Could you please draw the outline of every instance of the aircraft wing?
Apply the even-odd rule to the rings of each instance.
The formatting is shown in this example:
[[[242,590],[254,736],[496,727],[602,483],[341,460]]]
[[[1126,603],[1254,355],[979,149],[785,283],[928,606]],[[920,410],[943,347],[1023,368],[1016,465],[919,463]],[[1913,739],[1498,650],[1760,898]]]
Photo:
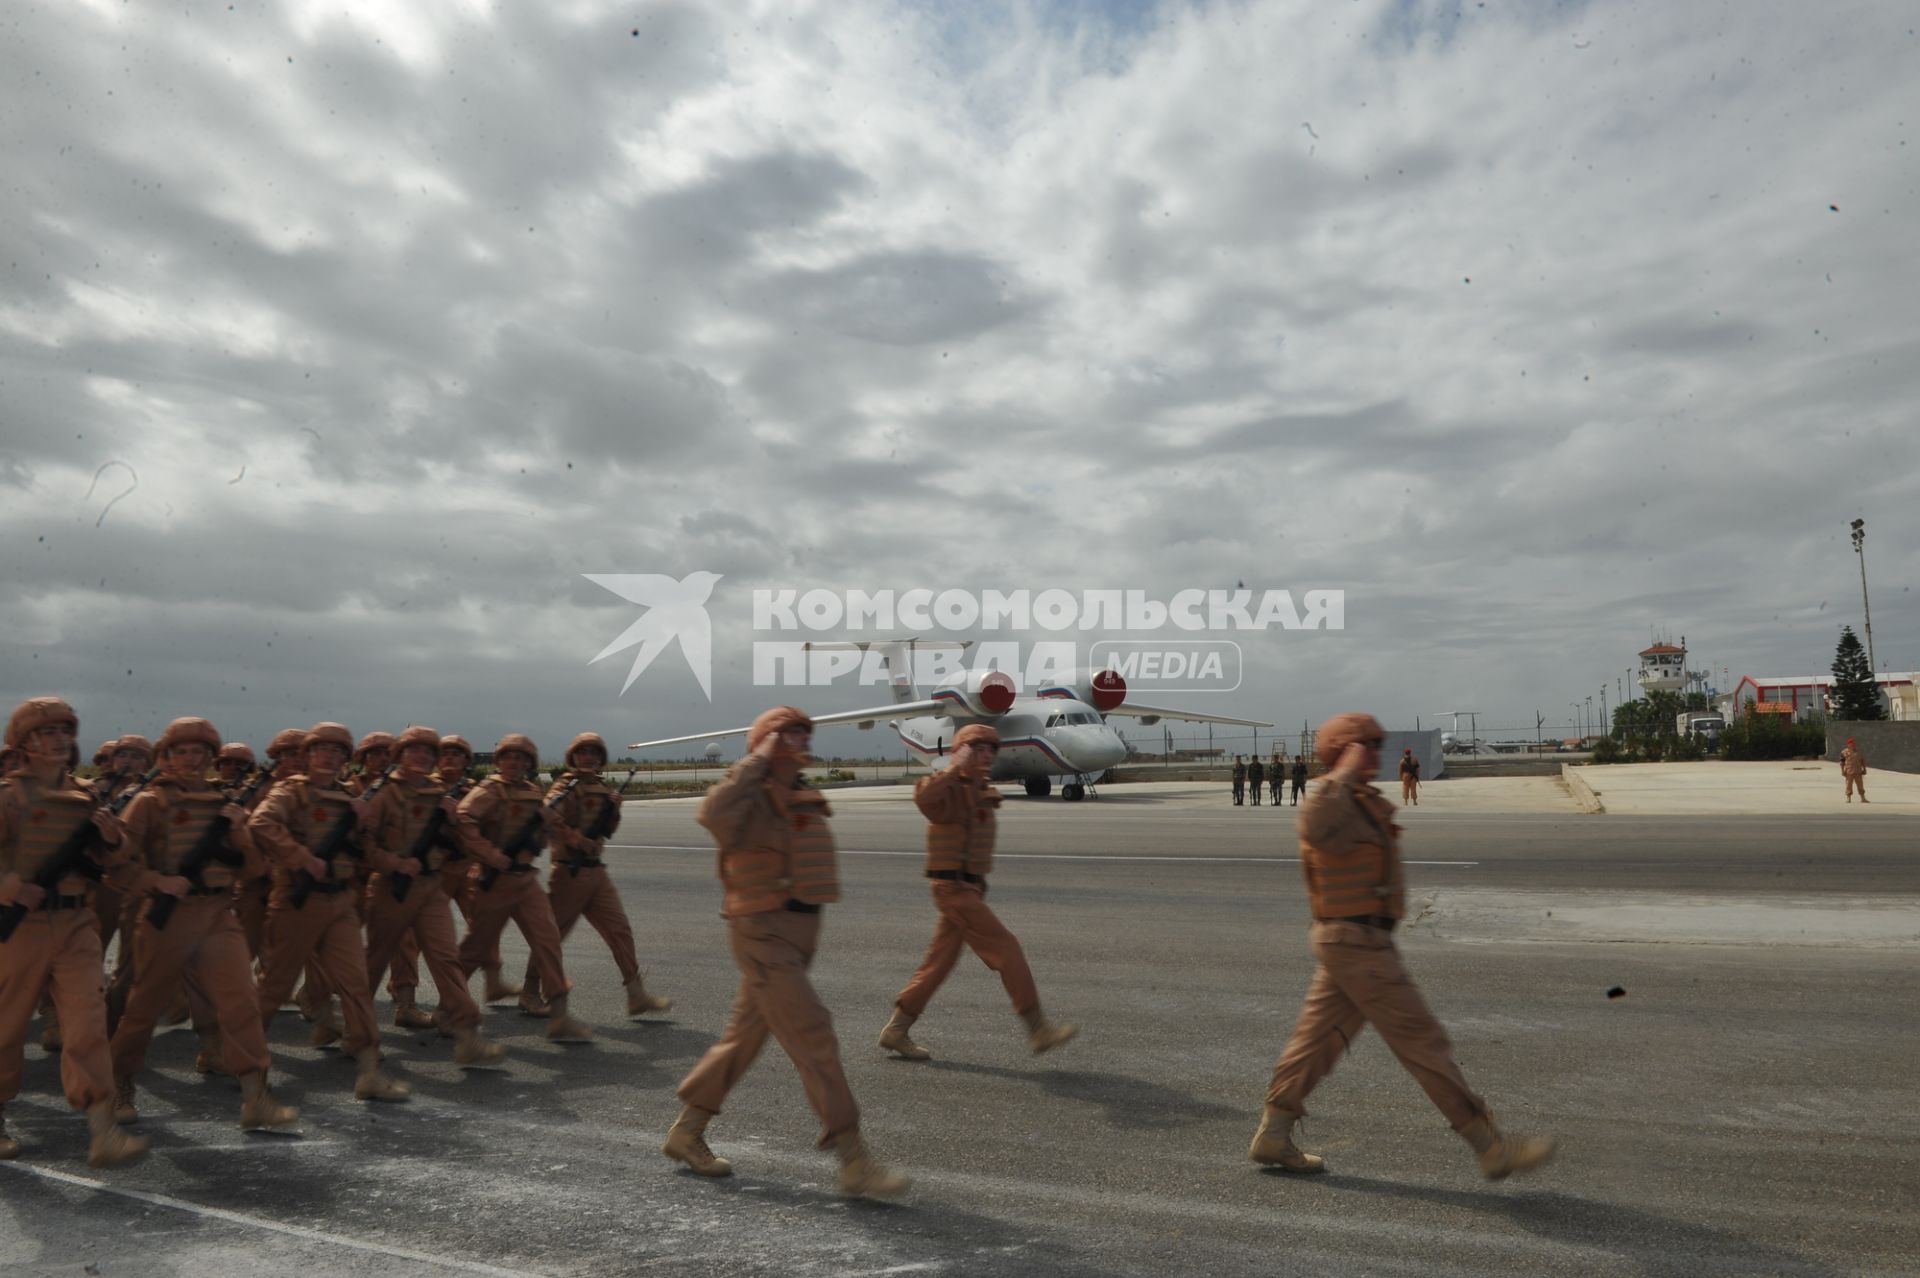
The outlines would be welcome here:
[[[1253,727],[1272,727],[1273,723],[1194,711],[1148,706],[1130,700],[1113,709],[1104,711],[1103,714],[1136,717],[1148,722],[1162,718],[1178,719],[1183,721],[1206,722]]]
[[[901,718],[943,714],[952,706],[950,701],[926,699],[915,701],[891,703],[884,706],[809,716],[816,727],[850,723],[870,724]],[[640,749],[710,740],[748,733],[751,726],[734,728],[632,743],[626,748]]]

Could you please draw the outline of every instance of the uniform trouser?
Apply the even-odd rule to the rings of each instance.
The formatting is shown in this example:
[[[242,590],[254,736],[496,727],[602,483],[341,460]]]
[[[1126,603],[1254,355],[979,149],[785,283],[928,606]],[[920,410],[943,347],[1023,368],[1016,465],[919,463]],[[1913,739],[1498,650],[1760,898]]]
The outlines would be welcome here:
[[[91,908],[97,919],[99,944],[102,952],[104,969],[104,956],[120,929],[127,902],[124,894],[110,882],[101,881],[94,884]]]
[[[389,879],[376,877],[368,901],[366,965],[369,988],[376,987],[381,973],[393,965],[403,939],[417,940],[417,953],[425,957],[430,974],[439,993],[439,1006],[450,1027],[477,1026],[482,1014],[467,989],[467,974],[460,969],[452,917],[436,875],[414,876],[404,900],[395,899]]]
[[[270,909],[266,945],[267,958],[259,985],[258,1006],[262,1026],[268,1025],[291,993],[295,979],[311,959],[330,994],[340,998],[345,1022],[343,1049],[350,1054],[379,1044],[379,1033],[369,992],[365,954],[352,892],[312,893],[302,907],[295,909],[278,887]]]
[[[724,1032],[681,1083],[677,1095],[686,1104],[718,1114],[727,1096],[753,1063],[770,1031],[797,1068],[810,1104],[823,1125],[822,1149],[838,1135],[858,1129],[859,1114],[844,1074],[830,1015],[812,986],[807,973],[819,940],[822,916],[779,910],[728,919],[729,945],[743,978]]]
[[[1455,1061],[1449,1039],[1404,968],[1390,932],[1360,924],[1314,922],[1310,935],[1319,963],[1291,1037],[1274,1070],[1266,1102],[1305,1115],[1307,1097],[1367,1024],[1375,1026],[1393,1053],[1456,1130],[1489,1113],[1486,1103],[1471,1089]]]
[[[458,948],[458,960],[463,978],[482,966],[499,963],[499,939],[509,919],[517,926],[530,949],[533,969],[539,974],[544,995],[550,999],[570,991],[561,955],[561,939],[551,905],[536,876],[530,869],[519,873],[501,872],[490,889],[480,891],[476,880],[469,929]]]
[[[1417,803],[1418,785],[1417,781],[1410,779],[1402,779],[1402,801],[1403,805],[1410,802]]]
[[[1263,779],[1249,779],[1249,786],[1250,800],[1252,805],[1260,806],[1263,783]]]
[[[396,1003],[410,1003],[414,1001],[419,983],[419,962],[421,951],[413,930],[402,932],[389,973],[387,988]],[[447,915],[449,930],[451,936],[451,916]],[[371,978],[377,985],[378,973]]]
[[[271,879],[254,879],[237,884],[234,895],[234,913],[247,944],[250,956],[257,962],[262,958],[271,886]]]
[[[235,1077],[268,1070],[271,1061],[259,1012],[244,933],[232,912],[229,893],[181,897],[164,931],[155,931],[142,912],[132,931],[136,975],[126,1007],[111,1041],[112,1068],[117,1077],[132,1078],[141,1071],[157,1020],[179,996],[183,983],[197,991],[220,1030],[224,1068]]]
[[[604,867],[587,868],[576,873],[562,865],[556,865],[549,876],[548,897],[560,937],[563,941],[583,916],[608,946],[625,985],[639,975],[635,942],[630,922],[617,891]],[[530,958],[527,969],[528,979],[535,975],[534,964]]]
[[[100,980],[103,960],[96,913],[85,907],[30,912],[0,949],[0,1106],[17,1097],[23,1076],[25,1035],[41,995],[50,990],[65,1040],[60,1063],[64,1090],[69,1103],[78,1110],[112,1099],[114,1092]]]
[[[1297,806],[1303,791],[1305,783],[1301,780],[1296,780],[1292,782],[1291,797],[1291,804]]]
[[[1023,1015],[1039,1008],[1038,990],[1019,942],[985,903],[985,887],[968,882],[931,879],[932,896],[939,913],[934,936],[919,968],[895,1000],[899,1009],[910,1016],[920,1016],[956,963],[963,945],[970,947],[988,968],[999,974],[1016,1013]]]
[[[1850,800],[1856,790],[1861,798],[1865,800],[1864,777],[1847,776],[1845,779],[1846,783],[1846,797]]]
[[[463,859],[447,863],[442,870],[442,885],[447,897],[457,905],[469,931],[473,925],[474,910],[473,905],[478,886],[473,873],[475,866],[471,860]],[[488,970],[498,970],[503,963],[497,937],[489,954],[482,966]]]
[[[1233,803],[1237,805],[1242,804],[1244,796],[1244,791],[1245,785],[1244,780],[1234,780],[1232,783],[1232,795]]]

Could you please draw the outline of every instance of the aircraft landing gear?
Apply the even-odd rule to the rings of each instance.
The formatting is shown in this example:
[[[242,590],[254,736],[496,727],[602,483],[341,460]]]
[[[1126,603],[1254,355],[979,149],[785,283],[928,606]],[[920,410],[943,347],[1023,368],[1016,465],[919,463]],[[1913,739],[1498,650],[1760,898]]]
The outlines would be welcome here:
[[[1086,774],[1078,774],[1075,779],[1063,785],[1061,794],[1064,801],[1080,801],[1089,797],[1098,797],[1093,785],[1094,779]]]
[[[1051,791],[1052,785],[1050,778],[1044,777],[1029,777],[1024,782],[1025,792],[1029,797],[1044,798],[1048,796]]]

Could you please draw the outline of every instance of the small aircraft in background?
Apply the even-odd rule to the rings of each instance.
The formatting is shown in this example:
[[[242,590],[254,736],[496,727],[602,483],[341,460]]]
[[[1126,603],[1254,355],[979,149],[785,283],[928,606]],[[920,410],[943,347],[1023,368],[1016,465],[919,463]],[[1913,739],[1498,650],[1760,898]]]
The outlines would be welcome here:
[[[894,704],[812,716],[815,727],[852,723],[865,730],[886,721],[911,751],[931,766],[941,766],[958,729],[974,722],[994,725],[1002,739],[990,779],[1022,782],[1029,797],[1045,797],[1052,792],[1054,777],[1062,778],[1061,798],[1081,801],[1101,775],[1125,759],[1129,747],[1106,721],[1109,716],[1134,717],[1147,726],[1166,718],[1254,727],[1273,726],[1267,722],[1143,704],[1128,699],[1125,679],[1113,670],[1080,670],[1067,680],[1046,685],[1030,695],[1021,695],[1011,675],[996,670],[971,672],[923,697],[912,676],[912,653],[917,649],[965,649],[968,642],[900,640],[883,642],[811,643],[808,650],[877,652],[888,672]],[[631,744],[637,750],[745,734],[747,726]]]

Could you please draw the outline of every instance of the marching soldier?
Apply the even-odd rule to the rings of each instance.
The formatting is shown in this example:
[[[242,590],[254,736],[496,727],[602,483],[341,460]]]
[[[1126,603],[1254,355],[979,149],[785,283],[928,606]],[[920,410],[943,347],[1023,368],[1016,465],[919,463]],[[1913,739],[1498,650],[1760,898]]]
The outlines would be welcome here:
[[[1419,762],[1413,755],[1412,751],[1409,747],[1403,749],[1403,754],[1399,762],[1399,777],[1402,789],[1402,803],[1417,806],[1420,768]]]
[[[1551,1139],[1504,1136],[1485,1102],[1468,1085],[1453,1056],[1450,1041],[1402,966],[1392,934],[1405,909],[1405,889],[1393,806],[1367,783],[1378,773],[1384,730],[1371,715],[1348,713],[1329,718],[1316,737],[1317,756],[1333,769],[1306,802],[1298,820],[1302,868],[1314,920],[1310,934],[1318,964],[1293,1034],[1275,1068],[1262,1121],[1249,1150],[1251,1160],[1301,1174],[1324,1171],[1324,1159],[1295,1147],[1291,1127],[1306,1115],[1305,1101],[1366,1025],[1373,1024],[1398,1059],[1477,1154],[1482,1171],[1490,1180],[1535,1168],[1552,1156]]]
[[[17,1157],[20,1143],[5,1133],[4,1108],[20,1092],[26,1030],[43,993],[51,992],[66,1031],[60,1071],[68,1103],[87,1114],[91,1135],[89,1162],[95,1168],[118,1167],[146,1154],[149,1142],[121,1131],[114,1119],[114,1091],[100,982],[103,963],[97,917],[89,906],[89,876],[77,868],[51,881],[56,859],[91,857],[90,841],[115,850],[125,838],[122,824],[68,774],[77,763],[77,716],[66,702],[54,697],[36,697],[15,708],[6,727],[5,744],[25,754],[25,767],[0,780],[0,916],[11,931],[0,944],[0,1161]]]
[[[1864,789],[1864,779],[1867,768],[1864,752],[1858,748],[1853,738],[1848,738],[1841,754],[1840,763],[1845,785],[1846,801],[1851,804],[1856,789],[1863,804],[1869,802]]]
[[[1075,1024],[1050,1024],[1041,1012],[1037,987],[1019,942],[984,902],[996,833],[996,812],[1003,798],[988,780],[1000,740],[997,730],[986,724],[969,724],[956,733],[952,761],[946,770],[918,781],[914,801],[928,820],[926,873],[939,918],[931,944],[918,970],[896,999],[894,1012],[878,1041],[882,1047],[910,1060],[928,1060],[931,1053],[908,1037],[911,1028],[957,962],[963,944],[971,948],[988,968],[999,974],[1017,1015],[1027,1026],[1030,1048],[1036,1055],[1066,1043],[1078,1032]]]
[[[1250,786],[1251,806],[1260,806],[1262,789],[1265,778],[1265,770],[1262,761],[1257,754],[1250,757],[1246,775]]]
[[[396,739],[392,734],[384,732],[371,732],[362,737],[353,750],[352,761],[355,770],[340,777],[339,787],[353,797],[359,797],[388,769],[393,760],[393,753]]]
[[[443,871],[443,890],[457,904],[469,929],[472,925],[472,881],[478,869],[477,863],[466,857],[457,836]],[[473,768],[474,750],[463,736],[450,735],[442,738],[438,774],[450,787],[459,787]],[[498,940],[481,965],[485,984],[482,1002],[489,1004],[524,995],[523,985],[505,980]],[[532,1004],[522,996],[522,1010],[542,1016],[550,1013],[544,1004]]]
[[[113,754],[118,738],[110,738],[101,743],[92,756],[90,762],[97,774],[105,772],[110,768]]]
[[[136,734],[127,734],[115,740],[108,771],[96,777],[91,786],[97,802],[103,804],[109,803],[153,766],[153,745],[146,737]],[[122,928],[128,904],[122,893],[107,881],[96,884],[93,906],[99,925],[99,937],[103,954]],[[116,958],[115,980],[120,979],[120,970],[129,960],[124,954]],[[130,952],[131,947],[123,944],[122,950]]]
[[[259,986],[258,1007],[263,1026],[269,1026],[308,959],[315,959],[328,988],[340,998],[345,1018],[344,1047],[357,1063],[355,1097],[362,1100],[404,1101],[411,1089],[380,1069],[379,1032],[369,992],[365,955],[353,899],[358,862],[348,849],[354,815],[350,799],[335,782],[354,744],[350,734],[341,724],[323,721],[306,734],[307,772],[278,783],[249,819],[249,830],[275,866],[275,885],[268,916],[264,967]],[[316,1021],[314,1043],[323,1047],[341,1032],[329,1020]]]
[[[1243,805],[1245,783],[1247,775],[1247,769],[1241,756],[1235,754],[1231,773],[1232,793],[1232,801],[1235,806]]]
[[[266,1088],[271,1061],[255,995],[245,937],[232,911],[233,886],[260,865],[247,825],[248,811],[224,796],[204,779],[208,764],[222,748],[218,733],[206,719],[180,718],[169,725],[157,744],[163,775],[134,798],[123,816],[128,839],[113,874],[129,898],[140,903],[130,935],[137,954],[133,984],[111,1044],[118,1122],[136,1122],[135,1085],[157,1020],[185,984],[204,1000],[218,1026],[216,1042],[225,1072],[239,1079],[243,1099],[240,1124],[243,1130],[284,1128],[298,1120],[298,1110],[277,1104]]]
[[[529,947],[547,999],[548,1039],[561,1042],[585,1042],[593,1037],[592,1027],[568,1014],[570,983],[564,972],[560,935],[548,897],[541,889],[533,863],[542,839],[542,829],[556,820],[540,786],[528,778],[538,763],[537,746],[524,734],[510,733],[501,739],[495,749],[496,772],[468,793],[458,807],[457,825],[465,854],[480,865],[473,886],[471,925],[458,950],[463,979],[496,954],[500,937],[509,919],[519,928]]]
[[[457,815],[457,804],[434,773],[440,739],[432,729],[414,725],[396,739],[398,770],[376,796],[353,800],[371,874],[367,907],[367,980],[371,989],[393,962],[403,936],[413,937],[439,992],[443,1020],[455,1041],[455,1062],[463,1067],[489,1064],[502,1058],[506,1049],[479,1036],[482,1013],[469,994],[465,974],[460,970],[451,914],[446,905],[435,849],[439,831]],[[396,1004],[395,1023],[401,1025],[401,1007]]]
[[[28,757],[24,751],[10,746],[0,746],[0,779],[25,771],[28,764]]]
[[[548,887],[549,900],[562,941],[583,915],[608,946],[623,980],[629,1017],[671,1009],[672,1000],[649,994],[638,966],[633,933],[624,906],[601,858],[606,839],[619,829],[623,798],[599,776],[609,757],[605,741],[597,734],[583,731],[569,745],[562,759],[568,770],[557,783],[574,782],[555,808],[556,819],[547,833],[552,856]],[[536,1004],[540,998],[539,974],[530,958],[525,978],[526,992]]]
[[[220,787],[231,788],[239,786],[244,778],[254,769],[256,762],[255,753],[249,745],[243,742],[228,742],[221,746],[213,760],[214,778]]]
[[[247,941],[249,952],[257,965],[261,957],[272,882],[272,865],[263,855],[235,887],[235,913]],[[267,797],[272,786],[304,772],[306,767],[305,729],[285,729],[275,735],[267,748],[267,756],[273,771],[273,779],[268,788],[253,796],[251,807],[255,811]]]
[[[749,753],[706,793],[697,818],[716,841],[730,946],[743,978],[725,1030],[677,1088],[684,1105],[661,1150],[704,1176],[729,1176],[732,1164],[711,1152],[703,1133],[772,1033],[798,1069],[810,1104],[823,1125],[820,1147],[835,1146],[841,1163],[838,1183],[842,1193],[886,1197],[905,1192],[910,1179],[881,1165],[864,1146],[859,1129],[859,1113],[844,1074],[830,1016],[807,977],[819,938],[823,905],[839,900],[833,839],[825,797],[804,782],[799,772],[809,757],[812,722],[803,710],[780,706],[762,713],[748,732]]]

